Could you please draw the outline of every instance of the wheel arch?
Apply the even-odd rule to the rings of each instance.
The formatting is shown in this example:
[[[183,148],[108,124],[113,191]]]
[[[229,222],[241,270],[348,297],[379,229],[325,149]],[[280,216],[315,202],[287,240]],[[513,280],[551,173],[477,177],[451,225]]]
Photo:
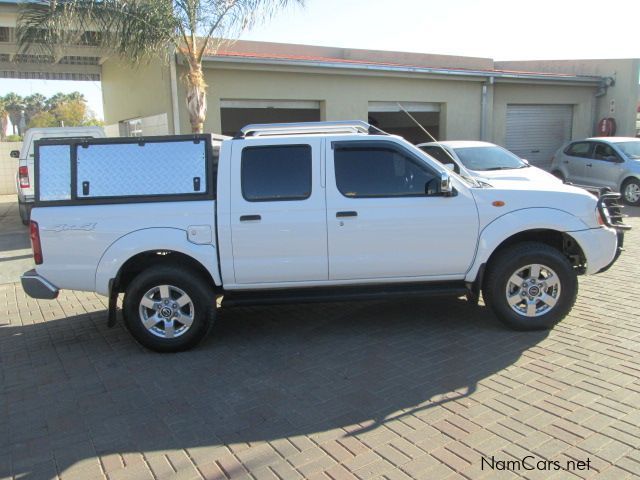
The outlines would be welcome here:
[[[622,179],[620,182],[619,187],[619,192],[623,193],[622,192],[623,186],[630,180],[635,180],[639,182],[640,182],[640,174],[636,173],[627,173]]]
[[[512,235],[500,243],[491,253],[487,259],[486,264],[490,266],[498,255],[507,248],[518,243],[531,242],[536,242],[545,244],[557,250],[567,257],[574,267],[581,268],[586,262],[586,257],[579,243],[569,233],[551,229],[532,229],[519,232]]]
[[[211,274],[199,261],[188,255],[179,251],[167,250],[151,250],[139,253],[130,258],[121,266],[116,275],[115,280],[118,292],[124,292],[135,277],[143,271],[151,267],[158,266],[169,266],[188,270],[198,275],[205,280],[207,284],[215,288],[215,282]]]
[[[481,233],[475,258],[473,264],[466,274],[465,280],[470,283],[477,282],[480,273],[484,270],[501,250],[514,244],[529,241],[535,241],[547,244],[558,250],[570,259],[573,265],[579,268],[579,273],[583,273],[582,265],[586,262],[586,255],[580,243],[571,235],[572,231],[584,230],[588,228],[580,219],[564,211],[546,208],[525,210],[511,213],[501,217],[484,228]]]
[[[153,228],[133,232],[120,238],[109,246],[100,259],[96,272],[96,292],[103,295],[109,295],[114,282],[118,291],[122,291],[131,279],[131,275],[151,265],[168,264],[186,266],[203,275],[204,279],[209,282],[215,287],[221,285],[216,247],[210,244],[200,245],[189,242],[187,238],[187,232],[181,229],[165,228]]]

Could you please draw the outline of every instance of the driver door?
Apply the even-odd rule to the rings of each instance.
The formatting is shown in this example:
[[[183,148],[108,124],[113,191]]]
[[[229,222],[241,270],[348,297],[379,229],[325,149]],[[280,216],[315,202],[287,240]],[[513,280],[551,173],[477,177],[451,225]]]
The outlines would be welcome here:
[[[454,279],[463,277],[473,260],[478,236],[478,217],[475,202],[469,189],[454,181],[457,186],[457,195],[449,197],[425,194],[425,186],[433,190],[439,179],[439,171],[424,158],[394,140],[384,141],[333,141],[327,149],[327,218],[329,249],[329,279],[334,280],[383,279],[404,278],[417,280],[437,277]]]

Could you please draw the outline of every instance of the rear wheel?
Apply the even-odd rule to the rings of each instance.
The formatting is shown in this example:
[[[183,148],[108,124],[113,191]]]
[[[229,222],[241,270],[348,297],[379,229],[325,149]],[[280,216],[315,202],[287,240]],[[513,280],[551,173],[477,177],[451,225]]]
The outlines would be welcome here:
[[[545,244],[536,242],[526,242],[504,249],[490,266],[484,283],[483,295],[485,300],[501,321],[512,328],[519,330],[537,330],[551,328],[566,316],[574,305],[578,290],[577,276],[566,257],[559,251]]]
[[[123,312],[126,327],[138,342],[149,349],[159,352],[175,352],[190,349],[203,339],[213,323],[216,312],[215,295],[204,279],[190,271],[181,270],[179,266],[162,266],[148,269],[137,276],[130,284],[125,293]]]
[[[621,189],[624,202],[632,206],[640,206],[640,181],[634,178],[625,181]]]

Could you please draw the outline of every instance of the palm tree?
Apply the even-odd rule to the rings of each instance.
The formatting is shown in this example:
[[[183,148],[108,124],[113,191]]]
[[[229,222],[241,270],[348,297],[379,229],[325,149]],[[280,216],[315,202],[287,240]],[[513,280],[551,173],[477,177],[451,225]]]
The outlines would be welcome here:
[[[36,0],[21,4],[17,27],[17,40],[23,52],[29,50],[56,58],[66,45],[81,45],[96,46],[105,52],[116,55],[134,64],[140,64],[159,57],[167,61],[175,51],[185,59],[188,71],[183,79],[186,86],[186,99],[193,133],[202,132],[207,109],[206,98],[207,87],[202,69],[203,57],[216,51],[226,38],[234,38],[254,24],[256,20],[270,18],[275,12],[291,3],[304,4],[304,0],[56,0]],[[99,32],[89,36],[86,32]]]
[[[9,120],[9,115],[6,109],[6,104],[3,97],[0,97],[0,141],[4,141]]]
[[[19,95],[13,92],[12,92],[4,96],[5,109],[13,126],[13,134],[23,135],[20,127],[23,118],[23,114],[25,107],[24,99]]]
[[[28,125],[33,117],[44,110],[45,108],[46,97],[44,95],[37,93],[24,97],[25,111],[25,121],[27,125]]]
[[[84,94],[76,91],[68,94],[59,92],[46,99],[44,104],[47,111],[53,110],[61,104],[64,103],[77,101],[82,103],[86,103],[86,99]]]

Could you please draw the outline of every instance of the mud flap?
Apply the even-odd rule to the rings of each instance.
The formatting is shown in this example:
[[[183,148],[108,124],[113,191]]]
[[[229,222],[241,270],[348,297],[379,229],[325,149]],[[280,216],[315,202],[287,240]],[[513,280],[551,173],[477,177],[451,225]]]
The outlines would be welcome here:
[[[107,325],[110,329],[115,326],[117,322],[117,310],[118,290],[114,280],[116,279],[111,279],[109,282],[109,290],[108,313],[108,321]]]

